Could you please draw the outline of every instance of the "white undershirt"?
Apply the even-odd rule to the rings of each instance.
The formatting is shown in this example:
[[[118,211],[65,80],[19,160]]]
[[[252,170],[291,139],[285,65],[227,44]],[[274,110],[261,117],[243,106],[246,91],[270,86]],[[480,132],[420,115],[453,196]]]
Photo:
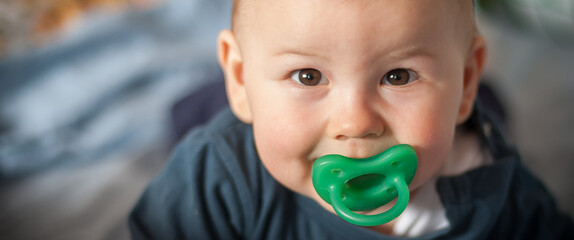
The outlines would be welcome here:
[[[464,133],[464,130],[457,129],[452,150],[445,164],[436,176],[420,187],[415,195],[411,199],[406,209],[397,219],[393,228],[393,232],[395,236],[408,237],[416,237],[449,227],[451,225],[446,217],[445,210],[436,191],[436,181],[439,176],[447,176],[458,175],[472,169],[492,162],[492,158],[486,149],[481,148],[480,140],[475,133],[468,132]]]

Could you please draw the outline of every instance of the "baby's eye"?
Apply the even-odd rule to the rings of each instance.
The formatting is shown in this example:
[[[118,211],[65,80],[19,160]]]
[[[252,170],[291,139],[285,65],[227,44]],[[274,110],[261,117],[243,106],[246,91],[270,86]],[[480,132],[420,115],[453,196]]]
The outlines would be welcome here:
[[[315,69],[301,69],[294,71],[291,75],[291,79],[305,86],[315,86],[325,84],[327,84],[327,79],[322,76],[321,72]]]
[[[409,83],[417,79],[418,78],[416,74],[413,71],[405,69],[399,68],[400,69],[395,69],[388,72],[385,75],[381,81],[381,84],[400,85],[404,85]]]

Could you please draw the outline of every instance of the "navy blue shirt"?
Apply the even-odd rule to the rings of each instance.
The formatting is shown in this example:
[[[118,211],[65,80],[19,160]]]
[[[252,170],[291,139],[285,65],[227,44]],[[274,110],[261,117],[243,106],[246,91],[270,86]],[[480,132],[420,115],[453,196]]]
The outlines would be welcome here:
[[[252,127],[239,121],[227,108],[207,125],[191,132],[177,147],[169,164],[157,178],[150,183],[130,216],[130,228],[133,239],[399,239],[348,223],[324,209],[311,199],[288,190],[271,177],[260,161],[254,145]],[[484,142],[489,148],[495,160],[493,164],[470,171],[460,176],[441,178],[437,181],[437,189],[450,223],[448,228],[423,236],[417,239],[574,239],[574,226],[569,218],[557,211],[554,200],[543,185],[521,164],[518,154],[504,140],[495,123],[476,109],[470,121],[482,134]],[[489,130],[482,132],[483,126]]]

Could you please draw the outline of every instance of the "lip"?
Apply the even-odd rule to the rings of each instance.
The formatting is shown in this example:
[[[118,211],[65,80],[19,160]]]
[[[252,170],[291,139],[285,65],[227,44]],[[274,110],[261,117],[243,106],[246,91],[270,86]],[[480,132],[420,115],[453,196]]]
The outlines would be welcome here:
[[[387,147],[380,151],[376,152],[372,154],[364,154],[364,156],[363,156],[359,154],[348,154],[334,153],[330,153],[324,154],[318,157],[314,157],[312,161],[313,162],[314,162],[319,158],[323,156],[330,155],[338,155],[353,159],[363,159],[367,158],[372,157],[385,151],[390,148]]]

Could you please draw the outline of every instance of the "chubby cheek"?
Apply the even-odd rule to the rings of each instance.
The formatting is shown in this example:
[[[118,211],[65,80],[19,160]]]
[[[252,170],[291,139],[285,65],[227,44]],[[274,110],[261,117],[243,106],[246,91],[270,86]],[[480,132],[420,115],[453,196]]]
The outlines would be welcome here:
[[[418,155],[418,169],[414,179],[413,180],[413,188],[419,186],[438,173],[438,172],[445,163],[449,155],[452,144],[452,140],[454,135],[453,131],[449,131],[443,127],[441,132],[432,131],[426,136],[428,140],[422,143],[414,145]]]
[[[263,115],[258,115],[254,120],[253,124],[256,146],[262,162],[271,175],[282,184],[293,191],[306,195],[312,194],[311,172],[312,166],[312,160],[309,156],[315,146],[314,139],[315,126],[308,124],[308,119],[297,115],[296,113],[288,114],[284,112],[275,113],[272,111],[268,111]]]
[[[448,117],[448,113],[437,111],[429,111],[427,112],[420,112],[416,122],[408,124],[410,133],[408,139],[403,142],[413,145],[417,153],[418,161],[418,165],[417,172],[410,186],[411,190],[417,188],[434,176],[439,171],[446,161],[451,149],[455,130],[453,117]]]

